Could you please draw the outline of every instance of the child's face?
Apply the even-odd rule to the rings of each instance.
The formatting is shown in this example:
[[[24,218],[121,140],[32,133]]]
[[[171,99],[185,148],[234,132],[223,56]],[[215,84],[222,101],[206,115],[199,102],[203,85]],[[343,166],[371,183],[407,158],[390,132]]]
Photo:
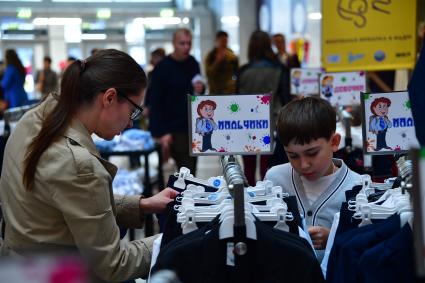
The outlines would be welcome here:
[[[374,108],[374,110],[376,114],[376,115],[381,116],[386,116],[388,113],[388,107],[387,103],[381,102],[379,102]]]
[[[333,170],[332,161],[333,153],[338,150],[339,143],[341,138],[340,134],[333,134],[329,140],[322,138],[314,140],[307,144],[302,145],[293,143],[292,141],[286,146],[283,147],[293,168],[296,171],[305,178],[310,181],[314,181],[320,178],[320,177],[332,174]]]

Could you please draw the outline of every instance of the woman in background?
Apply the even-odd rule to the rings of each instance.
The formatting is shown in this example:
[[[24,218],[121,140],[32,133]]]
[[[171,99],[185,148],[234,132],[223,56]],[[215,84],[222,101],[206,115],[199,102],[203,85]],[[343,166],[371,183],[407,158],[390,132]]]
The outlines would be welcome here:
[[[275,118],[280,108],[290,100],[289,89],[289,69],[280,62],[277,56],[273,52],[271,44],[271,40],[268,34],[262,31],[256,31],[252,33],[249,41],[248,52],[249,63],[241,67],[237,82],[237,93],[242,94],[259,94],[272,93],[272,117]],[[256,160],[256,156],[243,156],[244,170],[248,181],[250,185],[255,185]],[[264,155],[260,157],[260,173],[262,181],[267,170],[268,160],[268,156]]]
[[[26,73],[26,71],[15,50],[11,49],[7,49],[5,53],[5,61],[6,67],[3,78],[1,82],[1,86],[3,89],[4,94],[3,101],[0,105],[0,110],[3,111],[8,108],[11,108],[25,105],[28,103],[28,99],[27,94],[24,89],[24,85]]]

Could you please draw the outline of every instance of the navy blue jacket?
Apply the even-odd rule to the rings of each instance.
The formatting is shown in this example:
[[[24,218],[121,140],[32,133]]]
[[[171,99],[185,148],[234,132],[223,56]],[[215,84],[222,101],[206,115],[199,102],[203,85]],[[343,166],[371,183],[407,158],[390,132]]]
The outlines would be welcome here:
[[[199,63],[191,55],[185,61],[177,61],[170,56],[166,56],[153,70],[146,96],[145,103],[149,108],[149,129],[154,137],[159,137],[171,133],[188,133],[188,99],[187,95],[193,93],[193,89],[191,81],[194,76],[200,73]]]
[[[178,238],[171,242],[161,250],[156,263],[152,270],[153,273],[162,269],[171,269],[177,272],[179,279],[184,283],[201,282],[241,282],[248,283],[295,282],[299,283],[306,282],[324,282],[323,276],[318,263],[307,241],[293,234],[274,229],[258,221],[255,222],[257,237],[256,241],[246,239],[248,250],[246,255],[241,258],[241,265],[233,267],[226,264],[227,244],[231,239],[219,240],[219,223],[212,221],[209,225]]]
[[[415,277],[413,239],[412,231],[409,225],[407,223],[396,235],[366,251],[359,260],[359,271],[360,275],[359,282],[369,283],[376,282],[394,283],[399,282],[415,282]]]
[[[411,102],[412,112],[415,124],[416,135],[419,142],[421,146],[425,146],[425,127],[423,126],[425,123],[425,114],[423,110],[425,106],[425,80],[424,82],[425,74],[425,44],[421,51],[420,56],[415,68],[410,82],[408,88],[410,100]]]

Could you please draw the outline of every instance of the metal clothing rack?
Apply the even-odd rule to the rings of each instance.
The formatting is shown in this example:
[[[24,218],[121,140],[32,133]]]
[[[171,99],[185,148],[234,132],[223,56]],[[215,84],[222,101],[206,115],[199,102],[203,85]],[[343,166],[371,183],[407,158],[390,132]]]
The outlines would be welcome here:
[[[244,199],[244,189],[247,184],[246,178],[239,164],[234,156],[230,155],[231,156],[221,156],[221,162],[224,176],[228,185],[229,191],[233,198],[234,202],[234,246],[235,262],[235,266],[241,266],[241,263],[243,263],[243,256],[247,253],[248,249],[246,242],[245,208]]]

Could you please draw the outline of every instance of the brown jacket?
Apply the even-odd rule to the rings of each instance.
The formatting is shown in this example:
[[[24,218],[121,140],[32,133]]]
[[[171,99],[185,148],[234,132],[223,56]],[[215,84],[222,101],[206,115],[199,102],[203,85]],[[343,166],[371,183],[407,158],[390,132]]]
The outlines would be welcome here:
[[[139,204],[140,196],[114,196],[112,192],[112,180],[117,170],[114,165],[101,158],[88,132],[81,122],[75,119],[64,135],[44,152],[39,161],[35,175],[35,185],[32,191],[26,191],[22,183],[23,162],[28,146],[40,129],[43,117],[57,102],[53,96],[49,96],[44,102],[24,115],[15,128],[6,145],[3,168],[0,183],[0,195],[6,228],[1,253],[24,255],[29,251],[43,252],[61,250],[77,250],[88,263],[91,271],[98,279],[109,282],[118,282],[133,278],[144,277],[148,274],[151,258],[151,251],[154,237],[130,242],[121,241],[118,226],[131,228],[141,227],[144,216],[140,215]]]
[[[215,61],[217,50],[215,47],[206,57],[205,61],[205,65],[209,88],[209,92],[211,95],[230,94],[234,94],[236,90],[236,76],[238,71],[239,65],[237,56],[233,52],[233,51],[227,48],[223,61],[216,63]]]

